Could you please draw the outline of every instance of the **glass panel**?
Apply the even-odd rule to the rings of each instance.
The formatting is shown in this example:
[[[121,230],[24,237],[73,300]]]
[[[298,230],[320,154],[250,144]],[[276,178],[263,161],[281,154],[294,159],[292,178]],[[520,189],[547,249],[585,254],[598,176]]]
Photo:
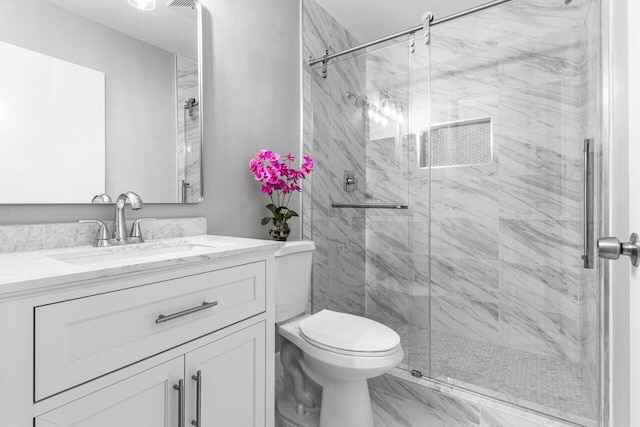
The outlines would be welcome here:
[[[409,308],[413,294],[414,262],[410,239],[410,209],[332,208],[331,204],[407,204],[409,191],[408,167],[411,155],[415,156],[415,141],[407,136],[409,102],[407,87],[409,78],[407,62],[410,48],[406,36],[371,50],[331,61],[326,77],[322,78],[322,65],[304,68],[304,151],[313,157],[316,170],[304,184],[303,201],[303,234],[316,242],[313,269],[313,312],[328,309],[366,316],[391,327],[401,335],[404,348],[408,349]],[[312,3],[305,3],[304,16],[323,13]],[[333,34],[340,34],[339,27],[332,27]],[[311,45],[313,41],[305,41],[305,45]],[[304,32],[307,38],[315,36]],[[408,367],[406,359],[401,366]]]
[[[366,61],[364,56],[332,62],[326,78],[322,78],[321,67],[305,68],[304,152],[314,159],[314,171],[304,183],[303,200],[303,219],[304,237],[313,239],[316,244],[313,267],[313,312],[328,309],[359,315],[365,315],[365,214],[363,209],[332,209],[331,203],[365,203],[366,112],[363,106],[356,107],[357,97],[366,96]],[[305,7],[305,16],[327,13],[310,1]],[[350,173],[357,185],[353,185],[354,191],[345,191],[345,172]],[[335,22],[328,20],[338,37],[348,37]],[[313,45],[307,38],[316,36],[305,32],[308,44]]]
[[[409,309],[409,342],[405,349],[409,356],[409,369],[418,371],[424,376],[431,376],[431,288],[430,280],[431,272],[431,218],[432,171],[431,164],[433,157],[430,141],[432,136],[430,132],[431,122],[431,45],[424,46],[423,35],[416,35],[414,52],[410,56],[408,65],[410,77],[409,86],[410,99],[409,120],[410,159],[409,166],[409,199],[411,208],[410,229],[410,244],[414,266],[414,277]]]
[[[408,340],[411,335],[410,315],[413,302],[413,285],[416,272],[411,244],[411,218],[413,207],[409,199],[409,188],[410,182],[409,169],[412,139],[407,137],[409,101],[407,86],[409,81],[408,62],[410,48],[408,39],[404,37],[396,44],[366,54],[367,75],[366,90],[369,101],[367,127],[365,168],[366,178],[365,197],[366,203],[390,203],[409,204],[409,210],[383,209],[369,209],[365,210],[366,228],[366,316],[387,325],[400,334],[405,354],[402,366],[406,368],[410,354]]]
[[[431,129],[422,142],[431,170],[431,377],[559,417],[581,422],[595,419],[597,332],[597,272],[585,272],[582,265],[583,213],[583,139],[599,136],[595,73],[597,39],[592,38],[598,26],[584,27],[589,14],[597,14],[596,2],[553,3],[534,0],[516,2],[433,27],[431,51]]]

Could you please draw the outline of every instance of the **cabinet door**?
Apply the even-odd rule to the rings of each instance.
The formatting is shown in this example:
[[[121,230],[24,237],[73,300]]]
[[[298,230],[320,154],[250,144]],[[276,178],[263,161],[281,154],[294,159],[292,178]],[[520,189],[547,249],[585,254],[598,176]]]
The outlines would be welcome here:
[[[186,354],[187,408],[187,416],[186,425],[190,425],[197,419],[197,409],[196,402],[200,400],[200,427],[262,427],[266,425],[265,343],[266,323],[261,322]],[[198,397],[197,381],[192,378],[200,370],[201,393]]]
[[[174,387],[184,376],[184,357],[179,357],[67,404],[37,417],[35,421],[35,427],[111,427],[115,426],[124,427],[174,427],[178,425],[178,417],[179,393]]]

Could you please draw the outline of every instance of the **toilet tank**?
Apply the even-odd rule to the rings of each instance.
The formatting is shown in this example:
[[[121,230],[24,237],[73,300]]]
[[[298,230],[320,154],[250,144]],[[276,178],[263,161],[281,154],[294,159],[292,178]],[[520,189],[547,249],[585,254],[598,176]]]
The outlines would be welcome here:
[[[309,240],[286,242],[282,248],[275,253],[275,318],[276,324],[305,312],[307,308],[311,291],[311,277],[313,252],[315,248],[314,242]]]

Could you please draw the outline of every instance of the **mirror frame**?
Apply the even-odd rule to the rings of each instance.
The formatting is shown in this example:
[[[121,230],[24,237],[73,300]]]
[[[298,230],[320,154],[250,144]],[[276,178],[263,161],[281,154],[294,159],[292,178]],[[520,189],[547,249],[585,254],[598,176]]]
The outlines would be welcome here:
[[[197,201],[182,203],[184,202],[154,203],[149,204],[165,204],[188,205],[200,204],[204,199],[204,192],[205,188],[204,179],[203,157],[204,149],[204,120],[203,107],[204,101],[203,80],[204,82],[203,73],[203,9],[200,0],[192,0],[197,13],[197,35],[198,69],[198,79],[199,109],[200,120],[199,121],[200,141],[199,145],[200,149],[200,170],[199,174],[200,178],[200,196]]]

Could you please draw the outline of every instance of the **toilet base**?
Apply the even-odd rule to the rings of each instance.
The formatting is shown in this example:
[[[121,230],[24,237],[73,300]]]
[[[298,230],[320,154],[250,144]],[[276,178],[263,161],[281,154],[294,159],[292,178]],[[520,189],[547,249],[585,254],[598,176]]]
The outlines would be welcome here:
[[[277,399],[276,408],[277,427],[319,427],[319,422],[320,412],[319,408],[309,409],[304,409],[303,414],[298,414],[298,405],[293,395],[288,393],[284,393]]]
[[[322,404],[320,414],[320,427],[373,427],[373,416],[367,380],[343,381],[334,381],[330,380],[323,384]]]

